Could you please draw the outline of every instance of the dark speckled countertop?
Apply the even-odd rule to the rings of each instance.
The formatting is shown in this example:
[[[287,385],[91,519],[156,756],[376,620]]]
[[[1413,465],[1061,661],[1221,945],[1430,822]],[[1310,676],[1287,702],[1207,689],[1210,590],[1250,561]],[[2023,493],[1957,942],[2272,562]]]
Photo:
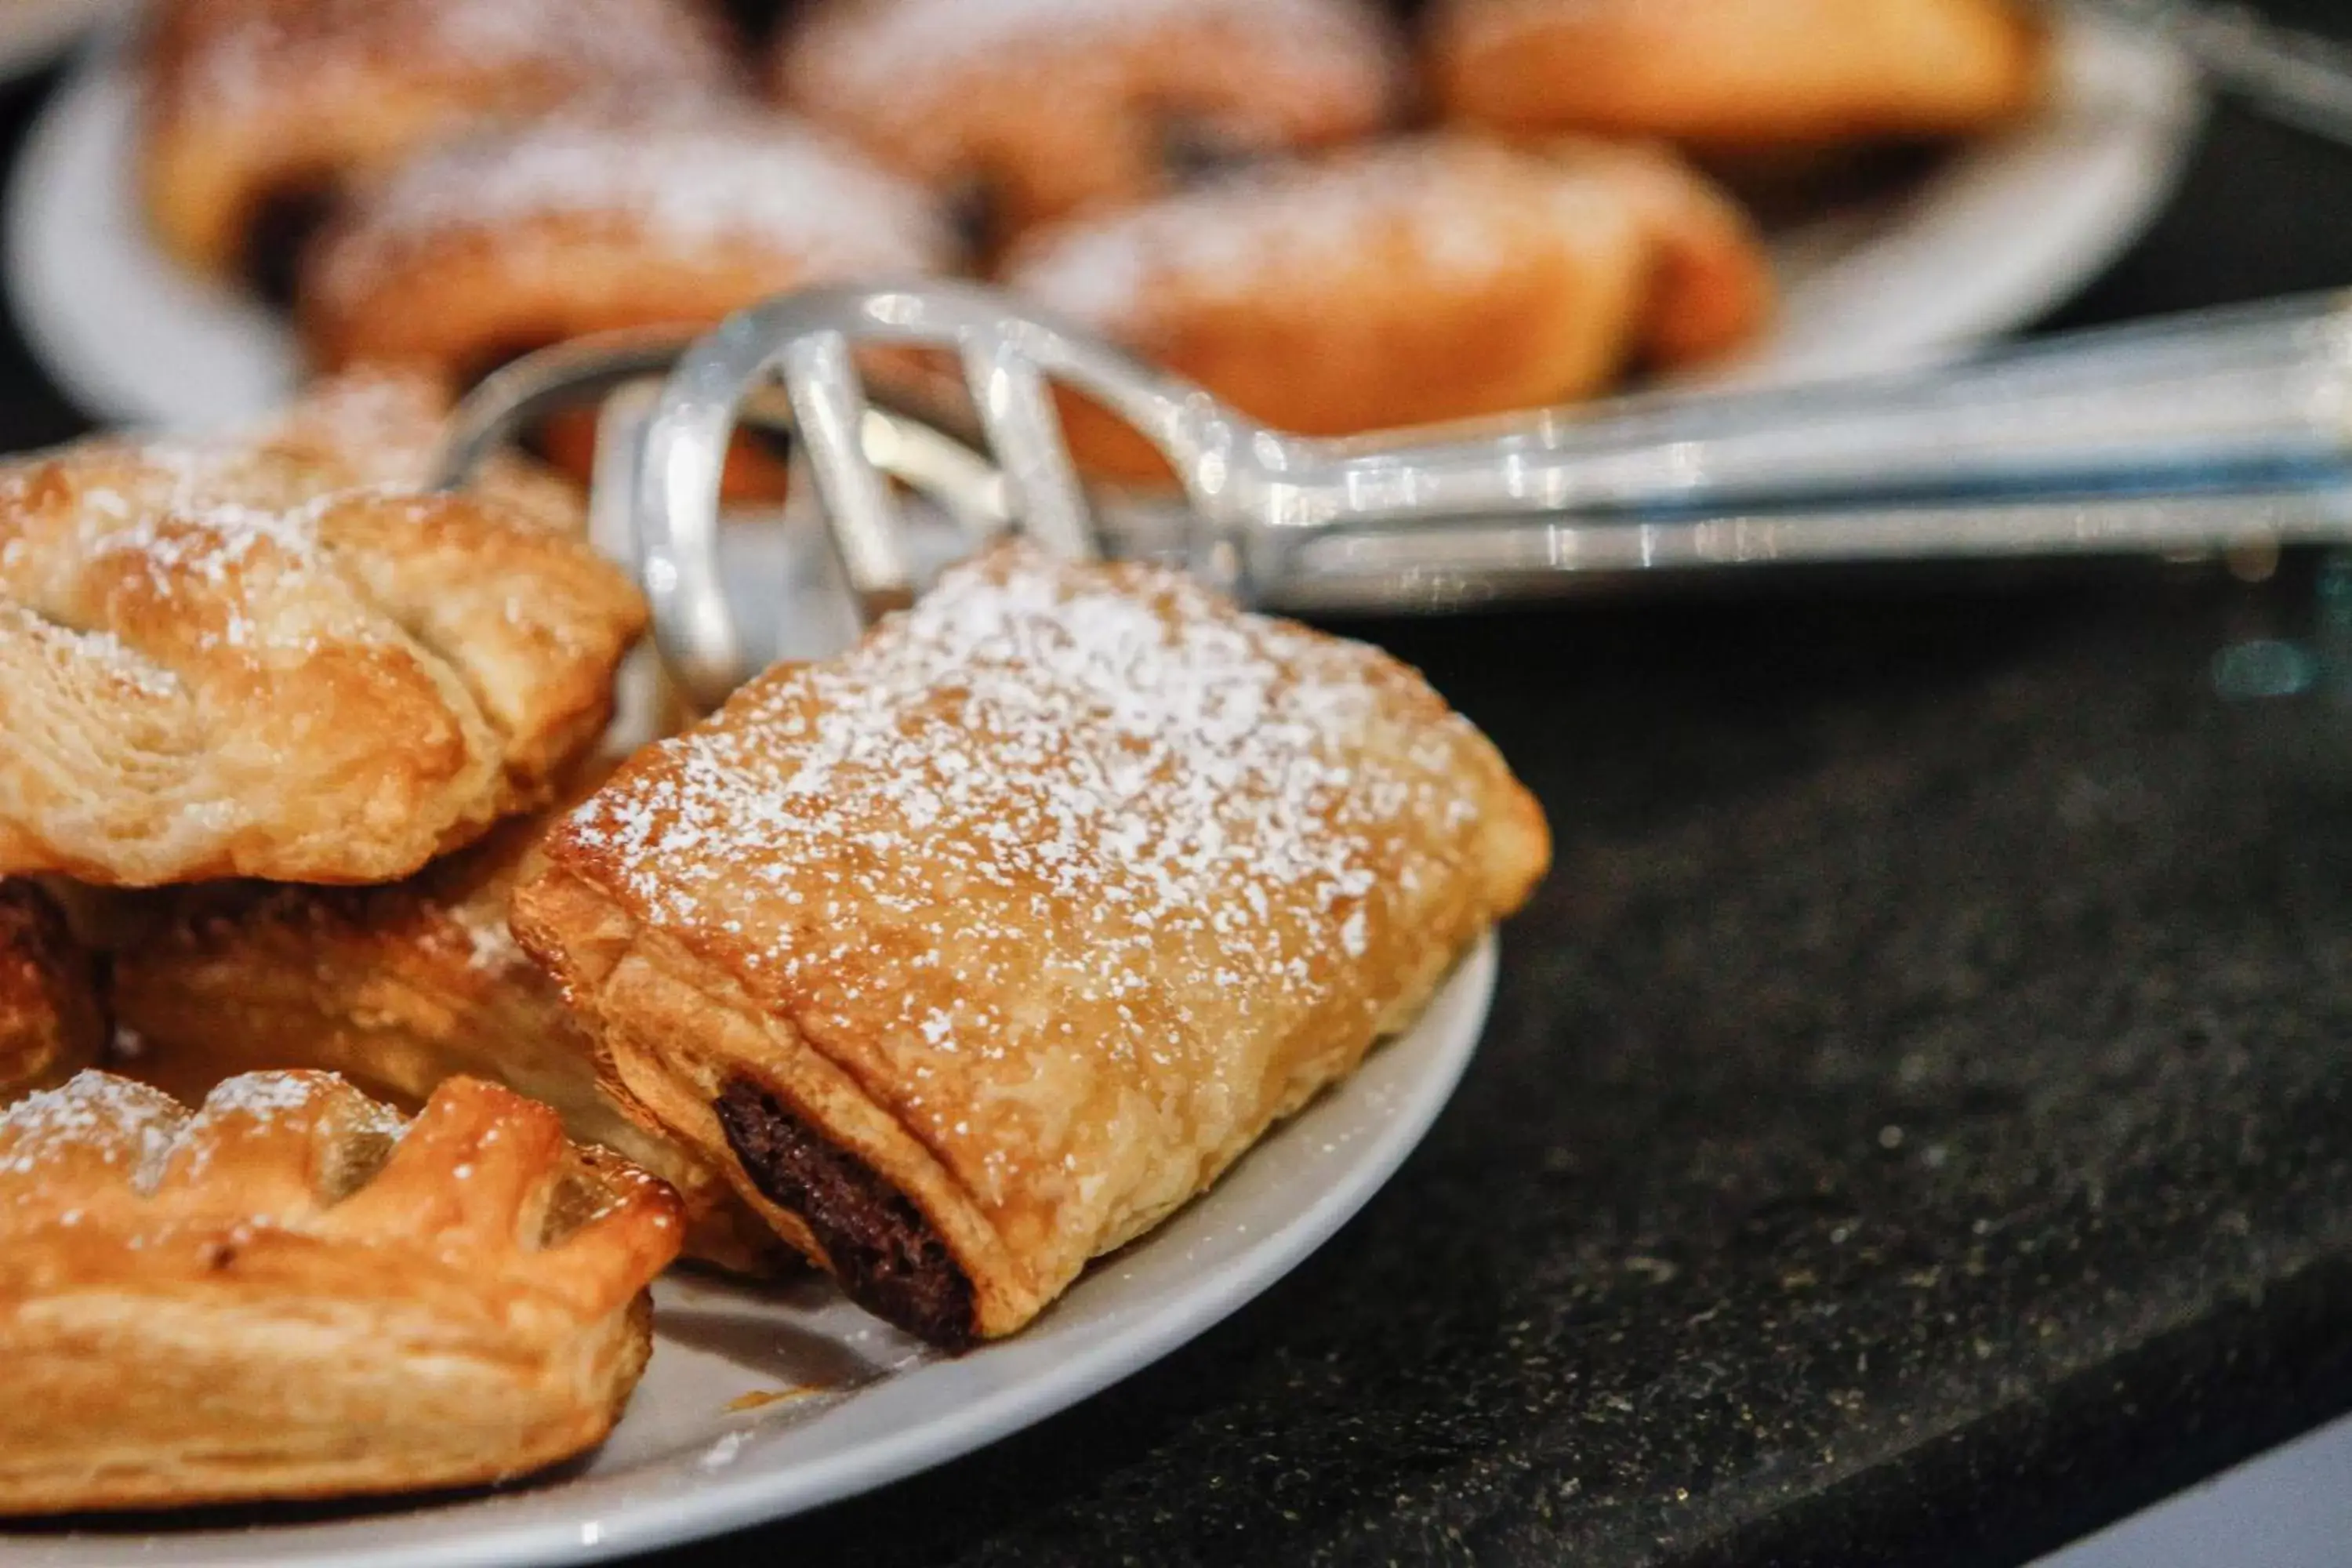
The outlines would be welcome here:
[[[1299,1271],[1192,1346],[1075,1410],[953,1466],[814,1516],[674,1553],[667,1564],[1127,1563],[2016,1563],[2352,1405],[2352,667],[2330,657],[2325,564],[2299,560],[2261,585],[2210,569],[2123,568],[2049,577],[1782,584],[1760,594],[1367,626],[1486,725],[1549,806],[1560,841],[1558,873],[1507,938],[1503,986],[1479,1060],[1428,1142],[1362,1215]],[[2352,155],[2226,113],[2158,231],[2066,318],[2096,321],[2352,280]],[[75,422],[11,344],[0,343],[0,418],[11,446],[56,437]],[[2216,656],[2273,637],[2305,645],[2296,694],[2223,699]],[[0,100],[0,134],[13,142],[32,97]]]

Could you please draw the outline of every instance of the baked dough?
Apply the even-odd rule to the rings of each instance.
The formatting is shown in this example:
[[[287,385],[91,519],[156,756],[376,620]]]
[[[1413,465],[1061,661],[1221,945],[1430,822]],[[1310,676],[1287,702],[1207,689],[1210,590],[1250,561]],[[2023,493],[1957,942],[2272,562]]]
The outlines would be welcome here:
[[[819,281],[938,271],[951,263],[954,250],[943,221],[921,189],[873,165],[856,151],[780,114],[677,112],[645,116],[562,118],[522,130],[475,138],[420,158],[372,186],[321,237],[304,270],[299,303],[304,335],[315,360],[331,366],[371,360],[420,366],[461,385],[528,350],[599,331],[713,321],[769,296]]]
[[[674,1194],[625,1162],[572,1148],[553,1112],[497,1086],[454,1079],[411,1124],[327,1073],[268,1073],[230,1079],[194,1116],[158,1089],[89,1071],[0,1115],[0,1363],[8,1367],[8,1397],[0,1403],[0,1513],[14,1515],[406,1491],[496,1481],[533,1471],[593,1447],[615,1422],[650,1353],[649,1280],[676,1255],[681,1226]]]
[[[1433,95],[1449,119],[1517,132],[1560,130],[1663,136],[1730,150],[1817,145],[1863,139],[1946,136],[1979,132],[2018,117],[2040,99],[2047,73],[2046,28],[2012,0],[1438,0],[1429,23],[1428,67]]]
[[[786,103],[853,136],[881,157],[944,190],[978,197],[987,209],[977,224],[992,246],[1041,222],[1161,195],[1205,166],[1278,152],[1334,145],[1372,134],[1391,120],[1401,96],[1400,52],[1384,24],[1362,0],[1162,0],[1108,5],[1094,0],[852,0],[815,9],[804,25],[783,35],[773,74]]]
[[[1547,138],[1536,146],[1566,175],[1592,180],[1627,203],[1651,250],[1651,273],[1638,330],[1637,356],[1652,366],[1672,369],[1699,365],[1737,355],[1764,337],[1775,315],[1777,289],[1769,256],[1749,214],[1715,182],[1666,143],[1566,135]]]
[[[40,889],[26,882],[0,882],[0,1106],[35,1089],[49,1087],[94,1062],[106,1042],[106,1017],[98,998],[91,960],[71,939],[61,912]]]
[[[333,1070],[373,1096],[413,1108],[452,1076],[489,1079],[558,1110],[574,1140],[606,1147],[673,1184],[686,1205],[688,1255],[740,1272],[761,1272],[776,1263],[773,1237],[746,1213],[715,1168],[675,1141],[632,1120],[599,1088],[595,1047],[564,1005],[554,984],[514,945],[507,929],[508,899],[546,823],[538,816],[504,823],[483,842],[396,885],[334,889],[236,882],[172,890],[112,955],[110,992],[118,1021],[134,1047],[117,1070],[193,1101],[226,1078],[268,1067]]]
[[[1486,741],[1409,669],[1372,648],[1235,610],[1185,576],[1145,565],[1066,565],[1013,543],[951,571],[931,594],[835,660],[771,670],[699,727],[643,751],[549,836],[546,868],[515,894],[512,929],[599,1031],[619,1090],[728,1170],[772,1223],[878,1315],[945,1347],[1009,1332],[1032,1320],[1096,1257],[1141,1234],[1207,1185],[1270,1126],[1353,1068],[1377,1037],[1406,1026],[1464,948],[1528,894],[1549,855],[1541,813]]]
[[[282,281],[299,235],[354,174],[392,166],[421,149],[486,123],[534,117],[559,106],[644,97],[698,100],[740,89],[720,31],[701,0],[176,0],[159,8],[147,52],[142,177],[152,225],[164,245],[182,263],[218,276],[246,270],[271,286]]]
[[[209,446],[92,440],[0,468],[0,874],[56,871],[106,885],[145,885],[230,876],[327,882],[391,880],[478,837],[500,816],[546,804],[564,769],[594,741],[611,710],[615,668],[645,624],[644,603],[622,574],[544,518],[487,496],[435,496],[348,489],[349,468],[320,452],[244,439]]]
[[[1462,137],[1439,137],[1344,153],[1324,162],[1242,174],[1151,205],[1041,231],[1014,250],[1003,272],[1007,287],[1100,331],[1276,427],[1312,435],[1345,435],[1538,406],[1583,397],[1612,384],[1637,353],[1655,252],[1648,216],[1614,183],[1559,169],[1540,157]],[[1139,477],[1160,470],[1139,438],[1087,404],[1066,401],[1072,449],[1094,468]]]

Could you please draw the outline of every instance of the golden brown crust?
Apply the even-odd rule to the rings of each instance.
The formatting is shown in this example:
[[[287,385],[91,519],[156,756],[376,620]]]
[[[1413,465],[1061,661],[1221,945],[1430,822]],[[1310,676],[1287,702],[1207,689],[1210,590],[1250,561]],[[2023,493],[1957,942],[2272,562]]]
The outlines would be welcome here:
[[[1007,286],[1097,329],[1276,427],[1314,435],[1344,435],[1509,411],[1577,399],[1614,382],[1635,349],[1654,256],[1648,222],[1617,184],[1556,169],[1542,159],[1464,138],[1440,138],[1342,154],[1322,163],[1230,179],[1153,205],[1035,234],[1007,260]],[[1138,475],[1137,437],[1087,406],[1068,404],[1073,447],[1086,460],[1114,472]]]
[[[870,164],[857,153],[780,115],[679,111],[656,116],[572,118],[470,140],[421,158],[371,186],[318,242],[303,268],[299,318],[312,358],[330,367],[370,360],[416,365],[461,384],[526,350],[604,331],[711,323],[760,298],[847,275],[907,275],[943,268],[953,254],[944,225],[917,187]]]
[[[738,85],[715,20],[700,0],[185,0],[162,8],[148,45],[142,180],[152,221],[163,244],[185,265],[220,275],[244,264],[253,232],[274,202],[331,194],[354,174],[387,166],[469,128],[586,101],[667,93],[699,99],[733,92]]]
[[[226,1078],[267,1068],[330,1070],[400,1106],[418,1106],[452,1076],[488,1079],[558,1110],[575,1141],[606,1147],[676,1186],[686,1207],[688,1255],[744,1273],[774,1268],[774,1242],[738,1205],[723,1176],[679,1143],[640,1124],[599,1089],[596,1046],[566,1008],[554,984],[515,946],[507,930],[509,894],[530,861],[546,821],[537,817],[502,824],[487,840],[396,885],[362,889],[219,884],[163,894],[134,936],[113,955],[110,992],[118,1018],[138,1047],[118,1070],[193,1101]]]
[[[610,1431],[651,1348],[646,1286],[677,1252],[680,1223],[674,1194],[633,1166],[570,1146],[552,1110],[487,1083],[451,1080],[410,1125],[328,1073],[259,1073],[224,1083],[194,1116],[160,1090],[88,1072],[0,1116],[0,1357],[11,1369],[9,1399],[0,1403],[0,1513],[27,1514],[419,1490],[507,1479],[583,1451]]]
[[[31,1091],[50,1087],[95,1062],[106,1041],[106,1018],[98,995],[92,961],[73,941],[61,912],[41,890],[26,882],[0,881],[0,1106]]]
[[[515,894],[513,931],[598,1028],[618,1089],[727,1169],[782,1234],[832,1266],[859,1300],[943,1343],[1010,1332],[1041,1311],[1090,1258],[1136,1237],[1208,1184],[1275,1121],[1352,1068],[1377,1035],[1402,1026],[1465,946],[1527,895],[1549,855],[1541,813],[1485,741],[1412,672],[1370,648],[1237,612],[1179,575],[1138,566],[1066,566],[1013,546],[954,572],[933,595],[838,660],[771,672],[696,731],[644,751],[549,837],[548,868]],[[969,1290],[970,1321],[941,1324],[923,1303],[956,1299],[954,1287],[909,1293],[882,1272],[950,1268]],[[871,1173],[922,1222],[895,1233],[858,1173]],[[771,1150],[743,1110],[762,1095],[782,1112]],[[928,1235],[948,1262],[921,1263]]]
[[[990,240],[1001,244],[1034,225],[1165,194],[1200,163],[1336,145],[1373,134],[1391,121],[1401,95],[1396,46],[1360,0],[1192,0],[1140,6],[945,0],[868,0],[819,8],[781,42],[773,73],[784,102],[851,135],[890,163],[944,190],[978,190],[989,203]]]
[[[21,461],[0,472],[0,724],[13,742],[0,759],[0,873],[61,872],[107,885],[145,885],[231,876],[329,882],[391,880],[479,836],[498,816],[546,803],[562,769],[593,742],[611,707],[614,670],[645,622],[635,587],[580,541],[488,495],[420,495],[341,489],[351,473],[321,447],[240,441],[200,448],[100,439]]]
[[[1732,149],[1817,144],[1875,138],[1978,133],[2016,118],[2040,100],[2047,68],[2047,30],[2012,0],[1441,0],[1429,25],[1428,68],[1435,97],[1449,119],[1517,132],[1568,130],[1667,138]]]

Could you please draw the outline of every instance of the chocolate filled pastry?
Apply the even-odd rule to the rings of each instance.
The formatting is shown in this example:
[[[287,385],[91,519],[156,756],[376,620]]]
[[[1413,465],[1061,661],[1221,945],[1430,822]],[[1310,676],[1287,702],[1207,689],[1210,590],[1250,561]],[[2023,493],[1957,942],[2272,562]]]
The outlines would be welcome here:
[[[159,1089],[88,1071],[0,1114],[0,1363],[9,1369],[8,1398],[0,1404],[0,1513],[17,1515],[409,1491],[497,1481],[535,1471],[595,1446],[612,1428],[650,1355],[649,1281],[676,1255],[681,1227],[674,1194],[622,1160],[572,1147],[552,1111],[495,1086],[460,1079],[443,1087],[412,1122],[326,1073],[261,1073],[224,1082],[194,1114]]]
[[[299,315],[310,353],[325,366],[373,360],[420,367],[461,384],[528,350],[606,330],[709,323],[765,297],[823,280],[940,271],[954,259],[947,227],[919,187],[874,166],[856,152],[783,115],[679,113],[646,118],[567,119],[479,138],[426,155],[372,186],[322,237],[305,268]]]
[[[599,1086],[595,1046],[564,1005],[554,984],[514,945],[507,928],[509,896],[545,824],[538,816],[503,824],[485,841],[401,883],[373,888],[327,889],[238,883],[176,889],[160,899],[112,958],[110,994],[128,1050],[116,1068],[193,1101],[226,1078],[268,1067],[332,1070],[376,1097],[413,1108],[453,1076],[493,1080],[557,1110],[574,1140],[608,1148],[673,1184],[685,1205],[688,1255],[742,1273],[773,1266],[774,1238],[746,1212],[716,1168],[670,1138],[633,1121]]]
[[[1383,19],[1359,0],[1160,0],[1111,5],[1074,0],[845,0],[818,8],[783,37],[773,75],[785,102],[850,134],[887,161],[984,206],[974,224],[988,245],[1085,208],[1126,204],[1158,195],[1211,166],[1364,138],[1390,122],[1400,94],[1399,52]]]
[[[152,223],[163,243],[182,263],[215,276],[244,272],[273,294],[283,295],[300,241],[353,174],[391,166],[425,147],[486,123],[532,118],[562,106],[624,100],[700,100],[741,90],[719,24],[700,0],[178,0],[159,7],[147,50],[142,178]]]
[[[2047,30],[2028,8],[2007,0],[1438,0],[1428,21],[1428,68],[1434,96],[1448,119],[1513,132],[1570,131],[1664,137],[1725,149],[1804,147],[1865,139],[1940,137],[1980,132],[2017,118],[2039,100],[2047,73]]]
[[[512,929],[599,1032],[618,1090],[724,1167],[780,1232],[835,1274],[853,1299],[900,1327],[950,1348],[1020,1329],[1066,1288],[1088,1259],[1139,1236],[1207,1186],[1267,1129],[1354,1068],[1377,1037],[1407,1026],[1465,948],[1528,895],[1549,855],[1541,813],[1487,742],[1411,670],[1372,648],[1236,610],[1184,575],[1144,565],[1072,565],[1012,543],[950,571],[935,590],[837,659],[772,669],[700,726],[641,752],[549,836],[544,868],[515,894]]]
[[[0,468],[0,875],[51,871],[109,886],[142,886],[233,876],[321,882],[388,881],[479,837],[499,816],[546,805],[567,767],[594,742],[612,709],[616,668],[643,626],[646,608],[632,584],[578,538],[494,497],[344,489],[352,473],[322,447],[235,441],[208,446],[95,439]]]
[[[1309,435],[1342,435],[1519,409],[1580,398],[1611,384],[1638,353],[1655,255],[1648,216],[1616,184],[1559,169],[1538,156],[1465,138],[1437,138],[1345,153],[1326,161],[1234,176],[1144,207],[1040,231],[1014,250],[1003,271],[1005,286],[1119,342],[1272,426]],[[1083,403],[1066,404],[1072,449],[1094,468],[1140,479],[1160,469],[1143,438]]]
[[[24,881],[0,881],[0,1106],[35,1089],[50,1087],[95,1062],[107,1039],[107,1022],[98,996],[93,961],[72,939],[61,912],[39,889]]]

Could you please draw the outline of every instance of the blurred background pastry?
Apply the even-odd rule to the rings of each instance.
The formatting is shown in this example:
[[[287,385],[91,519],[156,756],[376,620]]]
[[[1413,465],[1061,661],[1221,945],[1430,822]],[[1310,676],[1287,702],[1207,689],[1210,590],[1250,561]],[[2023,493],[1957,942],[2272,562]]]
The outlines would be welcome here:
[[[684,96],[704,100],[731,91],[738,82],[718,19],[698,0],[167,0],[153,19],[148,62],[142,184],[156,235],[182,263],[215,276],[241,273],[282,295],[300,238],[353,174],[383,167],[483,122],[525,121],[563,105]]]
[[[1437,0],[1427,26],[1427,68],[1433,96],[1447,119],[1516,133],[1569,131],[1669,138],[1722,149],[1810,147],[1858,140],[1953,136],[1984,132],[2019,116],[2039,98],[2046,62],[2045,30],[2026,7],[2008,0]]]
[[[1241,173],[1160,202],[1038,231],[1014,251],[1003,275],[1008,287],[1127,344],[1275,426],[1328,436],[1478,416],[1583,398],[1611,384],[1654,342],[1678,361],[1724,350],[1754,331],[1769,310],[1769,277],[1751,235],[1666,154],[1568,150],[1549,158],[1465,136],[1442,136],[1350,150],[1325,159]],[[1139,438],[1074,402],[1071,437],[1083,460],[1126,477],[1158,469]],[[1659,319],[1667,302],[1695,310],[1687,323]]]
[[[98,996],[95,964],[70,937],[63,914],[40,889],[25,880],[0,881],[0,1106],[31,1091],[51,1087],[94,1062],[106,1041],[106,1019]]]
[[[1388,20],[1358,0],[1162,0],[1111,5],[1082,0],[845,0],[815,8],[785,33],[772,75],[785,102],[860,141],[884,161],[981,204],[980,237],[993,247],[1031,226],[1085,209],[1135,202],[1160,195],[1210,165],[1359,140],[1385,127],[1398,111],[1403,79]]]

